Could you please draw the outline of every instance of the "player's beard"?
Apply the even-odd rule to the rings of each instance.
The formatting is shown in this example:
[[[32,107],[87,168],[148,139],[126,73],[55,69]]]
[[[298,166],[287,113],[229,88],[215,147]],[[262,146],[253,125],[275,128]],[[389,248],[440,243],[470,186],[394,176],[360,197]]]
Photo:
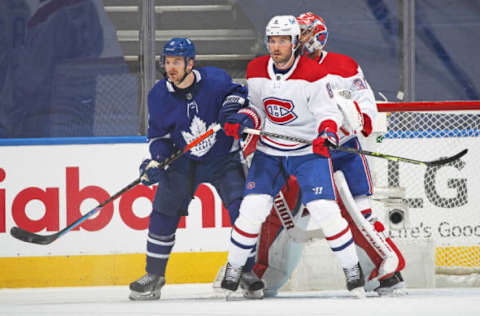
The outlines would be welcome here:
[[[272,58],[274,62],[277,66],[278,67],[282,68],[288,64],[292,56],[292,54],[287,55],[289,56],[276,55],[272,54]]]
[[[168,73],[168,79],[175,85],[176,85],[180,84],[180,80],[183,78],[184,74],[184,72],[174,71],[172,71]]]

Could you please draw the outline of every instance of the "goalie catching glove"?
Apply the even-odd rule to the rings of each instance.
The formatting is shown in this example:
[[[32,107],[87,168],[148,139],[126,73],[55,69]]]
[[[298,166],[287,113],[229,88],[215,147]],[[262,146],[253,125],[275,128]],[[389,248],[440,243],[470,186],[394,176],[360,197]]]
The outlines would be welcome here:
[[[351,91],[346,89],[338,89],[334,91],[334,97],[337,104],[339,108],[342,113],[348,128],[356,132],[361,132],[366,138],[370,135],[372,131],[372,121],[370,117],[366,114],[361,111],[360,107],[356,101],[352,99]]]
[[[337,126],[335,122],[330,120],[328,120],[321,123],[318,132],[319,136],[312,142],[313,148],[313,152],[326,158],[330,157],[329,147],[332,145],[334,146],[338,146],[339,140],[337,133]]]
[[[156,160],[146,159],[141,163],[140,168],[140,180],[143,185],[149,186],[158,182],[163,178],[166,177],[166,172],[163,168],[159,168],[160,162]]]

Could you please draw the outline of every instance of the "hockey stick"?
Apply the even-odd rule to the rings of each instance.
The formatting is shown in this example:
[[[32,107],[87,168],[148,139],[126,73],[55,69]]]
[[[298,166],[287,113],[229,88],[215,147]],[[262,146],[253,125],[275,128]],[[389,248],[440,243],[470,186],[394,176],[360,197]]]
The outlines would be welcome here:
[[[96,207],[60,231],[50,235],[41,235],[28,231],[16,226],[11,228],[10,233],[13,237],[25,242],[44,245],[51,243],[79,225],[94,214],[101,210],[106,205],[114,200],[137,185],[141,182],[141,178],[139,177],[109,198],[101,203]],[[216,124],[209,130],[188,144],[182,149],[180,149],[164,160],[159,164],[158,168],[163,168],[167,166],[214,133],[221,129],[221,125]]]
[[[328,146],[335,150],[340,151],[352,153],[359,154],[381,158],[393,161],[399,161],[414,164],[428,166],[428,167],[444,165],[459,159],[465,155],[468,151],[468,149],[465,149],[456,154],[452,156],[431,161],[424,161],[407,158],[396,156],[375,152],[364,150],[360,150],[352,148],[341,146],[335,146],[327,142]],[[242,131],[249,134],[260,135],[278,138],[297,142],[307,144],[312,144],[312,141],[296,137],[283,135],[250,128],[246,128]]]

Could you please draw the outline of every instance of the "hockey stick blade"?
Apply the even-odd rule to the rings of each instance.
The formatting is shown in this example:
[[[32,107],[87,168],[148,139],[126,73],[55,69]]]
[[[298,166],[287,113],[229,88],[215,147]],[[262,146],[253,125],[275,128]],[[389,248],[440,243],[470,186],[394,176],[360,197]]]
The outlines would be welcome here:
[[[450,157],[438,159],[438,160],[431,161],[426,163],[429,166],[438,166],[447,164],[457,160],[464,156],[468,151],[468,149],[465,149]]]
[[[78,226],[84,221],[101,210],[104,206],[113,201],[140,183],[141,181],[140,177],[139,177],[93,209],[60,231],[56,233],[48,235],[40,235],[15,226],[10,229],[10,234],[15,238],[22,241],[35,244],[46,245],[51,243],[66,233]],[[163,168],[182,156],[185,153],[222,128],[217,124],[210,129],[198,137],[188,144],[182,149],[175,151],[171,156],[160,162],[158,168]]]
[[[10,229],[10,234],[15,238],[22,241],[29,243],[40,244],[44,245],[52,243],[52,242],[58,238],[58,233],[57,233],[50,235],[45,235],[47,236],[37,234],[23,229],[15,226]]]
[[[335,146],[327,141],[326,143],[331,149],[339,151],[365,155],[389,160],[394,161],[399,161],[414,164],[428,166],[439,166],[444,165],[459,159],[465,155],[468,151],[468,149],[465,149],[458,153],[450,157],[442,158],[436,160],[430,161],[424,161],[418,160],[402,157],[364,150],[360,150],[353,148],[341,146]],[[242,132],[255,135],[261,135],[273,137],[297,142],[307,144],[312,144],[312,141],[296,137],[273,133],[255,129],[245,128]]]
[[[56,233],[48,235],[40,235],[15,226],[11,228],[10,233],[13,237],[22,241],[35,244],[46,245],[51,243],[60,237],[81,224],[83,222],[94,214],[101,210],[103,207],[123,194],[140,183],[140,178],[137,178],[132,182],[112,196],[108,199],[104,201],[95,208],[91,210],[60,231]]]

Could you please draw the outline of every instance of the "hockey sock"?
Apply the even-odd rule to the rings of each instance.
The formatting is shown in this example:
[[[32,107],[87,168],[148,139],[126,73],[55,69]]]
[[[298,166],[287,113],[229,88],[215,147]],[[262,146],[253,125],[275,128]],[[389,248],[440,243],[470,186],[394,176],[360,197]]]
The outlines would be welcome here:
[[[250,254],[256,245],[257,239],[259,235],[261,224],[257,224],[248,219],[241,215],[240,215],[235,222],[232,228],[229,249],[228,261],[233,267],[238,268],[244,266]]]
[[[358,259],[354,245],[351,231],[346,220],[341,216],[339,207],[335,201],[327,200],[316,200],[307,204],[307,206],[313,219],[320,225],[325,235],[326,240],[343,268],[350,268],[358,263]]]
[[[330,226],[327,230],[323,229],[324,231],[327,242],[337,258],[343,268],[350,268],[358,263],[358,259],[354,245],[352,235],[349,227],[345,219],[341,218],[337,218],[327,222],[325,226]]]
[[[147,238],[147,259],[146,272],[159,275],[165,275],[165,270],[172,249],[175,243],[175,233],[181,216],[172,217],[153,211],[150,216],[150,221],[149,230]]]

